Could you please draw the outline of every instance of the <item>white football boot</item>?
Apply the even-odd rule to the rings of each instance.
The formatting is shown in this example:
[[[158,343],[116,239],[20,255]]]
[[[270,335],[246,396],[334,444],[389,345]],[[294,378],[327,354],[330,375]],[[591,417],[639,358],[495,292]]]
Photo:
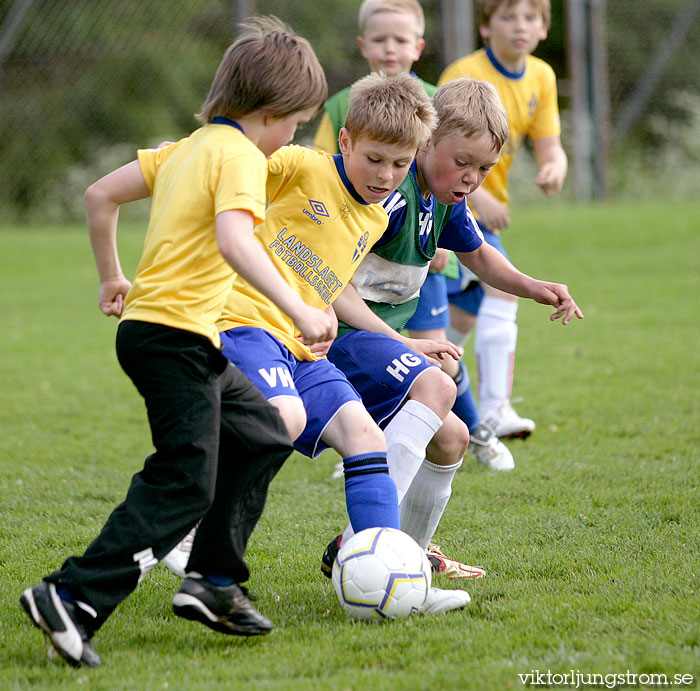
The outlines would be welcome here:
[[[167,554],[162,558],[161,562],[175,575],[181,578],[186,578],[187,566],[191,553],[196,532],[196,526]]]
[[[511,470],[515,467],[513,457],[507,446],[499,440],[493,429],[486,422],[480,422],[470,434],[470,438],[468,447],[470,452],[477,460],[493,469],[505,471]]]
[[[471,602],[471,598],[467,592],[463,590],[448,590],[431,587],[425,602],[420,610],[420,614],[439,614],[445,612],[463,608]]]
[[[486,410],[481,413],[481,417],[486,423],[492,427],[497,437],[520,438],[526,439],[534,430],[536,426],[534,421],[530,419],[520,417],[513,408],[510,401],[507,401],[497,408]]]

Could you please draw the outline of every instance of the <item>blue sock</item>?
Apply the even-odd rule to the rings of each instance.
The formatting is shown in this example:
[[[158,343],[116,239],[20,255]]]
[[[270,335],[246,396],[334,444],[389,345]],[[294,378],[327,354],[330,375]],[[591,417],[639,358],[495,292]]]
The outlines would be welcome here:
[[[480,421],[480,417],[471,390],[469,374],[463,362],[460,362],[460,372],[458,376],[455,380],[457,387],[457,396],[454,404],[452,410],[467,426],[470,431],[476,428]]]
[[[75,599],[74,595],[65,586],[61,585],[56,585],[56,591],[60,598],[66,602],[73,603]]]
[[[389,527],[400,529],[400,521],[396,486],[390,477],[385,452],[373,452],[353,456],[343,459],[344,467],[346,502],[350,522],[355,533],[370,527]]]
[[[232,585],[235,581],[232,577],[220,574],[207,573],[203,573],[202,575],[204,579],[214,585],[221,586],[225,586]]]

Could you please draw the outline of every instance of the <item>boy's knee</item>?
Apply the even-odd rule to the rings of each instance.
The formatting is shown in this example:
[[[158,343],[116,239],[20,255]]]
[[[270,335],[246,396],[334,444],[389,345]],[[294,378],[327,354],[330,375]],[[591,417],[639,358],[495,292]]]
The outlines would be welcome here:
[[[454,415],[448,415],[444,422],[427,447],[427,458],[432,462],[438,465],[452,465],[459,462],[465,455],[469,440],[469,431],[466,425]]]
[[[361,404],[352,403],[344,406],[339,412],[331,423],[326,428],[323,438],[344,457],[358,454],[378,452],[382,453],[386,451],[386,441],[384,433]]]
[[[456,386],[454,380],[447,373],[436,367],[431,367],[422,374],[415,382],[409,391],[409,399],[414,400],[426,406],[442,419],[449,413],[455,401],[456,395]]]
[[[289,396],[282,396],[269,401],[278,411],[285,425],[291,440],[294,441],[301,435],[305,428],[307,423],[307,417],[305,409],[302,402],[297,398]]]

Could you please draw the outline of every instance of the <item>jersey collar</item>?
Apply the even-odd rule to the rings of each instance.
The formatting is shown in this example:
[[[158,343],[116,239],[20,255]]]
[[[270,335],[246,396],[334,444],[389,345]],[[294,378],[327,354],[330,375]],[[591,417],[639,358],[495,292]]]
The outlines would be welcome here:
[[[339,175],[344,185],[353,198],[359,203],[363,205],[370,205],[358,193],[348,178],[344,166],[342,154],[336,154],[332,156]]]
[[[235,121],[225,117],[221,116],[216,116],[211,122],[211,124],[221,124],[231,126],[237,129],[244,134],[246,134],[240,124]]]
[[[524,75],[526,70],[526,65],[518,72],[510,72],[500,63],[494,55],[490,47],[486,45],[485,52],[490,62],[497,71],[507,78],[515,80],[521,79]]]

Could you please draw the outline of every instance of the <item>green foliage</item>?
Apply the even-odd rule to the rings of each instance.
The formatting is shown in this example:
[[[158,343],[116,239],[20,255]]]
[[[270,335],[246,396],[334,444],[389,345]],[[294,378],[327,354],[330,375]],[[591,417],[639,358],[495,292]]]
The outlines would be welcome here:
[[[698,297],[700,293],[700,204],[692,203],[539,208],[515,212],[506,245],[515,264],[532,275],[566,281],[587,316],[565,327],[547,322],[548,308],[524,300],[521,305],[515,395],[526,398],[518,409],[538,421],[536,433],[526,442],[510,442],[517,466],[512,473],[493,473],[467,456],[436,538],[446,552],[487,568],[486,578],[468,584],[436,579],[438,587],[466,587],[474,601],[465,611],[371,626],[346,619],[318,565],[322,548],[346,523],[342,483],[330,477],[337,456],[331,451],[314,461],[294,455],[273,483],[267,508],[251,542],[249,554],[256,605],[276,622],[278,629],[262,641],[228,638],[173,616],[169,603],[178,581],[159,566],[118,609],[94,639],[105,666],[91,671],[48,662],[44,637],[28,623],[17,602],[22,590],[87,545],[124,492],[151,448],[143,404],[116,362],[113,345],[116,323],[97,310],[97,279],[84,229],[8,229],[0,231],[0,306],[3,316],[0,379],[0,632],[3,644],[0,666],[1,688],[198,689],[475,689],[522,689],[518,675],[532,670],[591,673],[688,673],[700,678],[700,595],[698,589],[700,498],[697,392],[700,388]],[[126,273],[132,274],[142,245],[143,227],[120,230],[120,246]]]
[[[613,194],[619,198],[633,198],[645,193],[660,196],[668,200],[691,199],[700,187],[700,93],[681,90],[670,93],[668,100],[678,115],[672,117],[660,111],[649,116],[646,122],[648,130],[658,143],[656,147],[640,148],[631,142],[614,153],[611,180]]]
[[[117,3],[59,2],[55,0],[34,6],[21,28],[15,49],[4,66],[3,98],[0,102],[0,150],[4,151],[0,163],[0,207],[28,221],[58,217],[61,209],[54,206],[56,187],[64,184],[66,172],[77,164],[90,165],[97,149],[109,145],[128,143],[131,152],[121,163],[134,158],[136,148],[163,138],[176,139],[190,132],[196,124],[193,116],[203,101],[215,69],[234,32],[230,5],[199,0],[180,1],[174,9],[169,2],[144,3],[132,0]],[[59,220],[76,219],[69,214]],[[72,199],[63,204],[70,208]]]

